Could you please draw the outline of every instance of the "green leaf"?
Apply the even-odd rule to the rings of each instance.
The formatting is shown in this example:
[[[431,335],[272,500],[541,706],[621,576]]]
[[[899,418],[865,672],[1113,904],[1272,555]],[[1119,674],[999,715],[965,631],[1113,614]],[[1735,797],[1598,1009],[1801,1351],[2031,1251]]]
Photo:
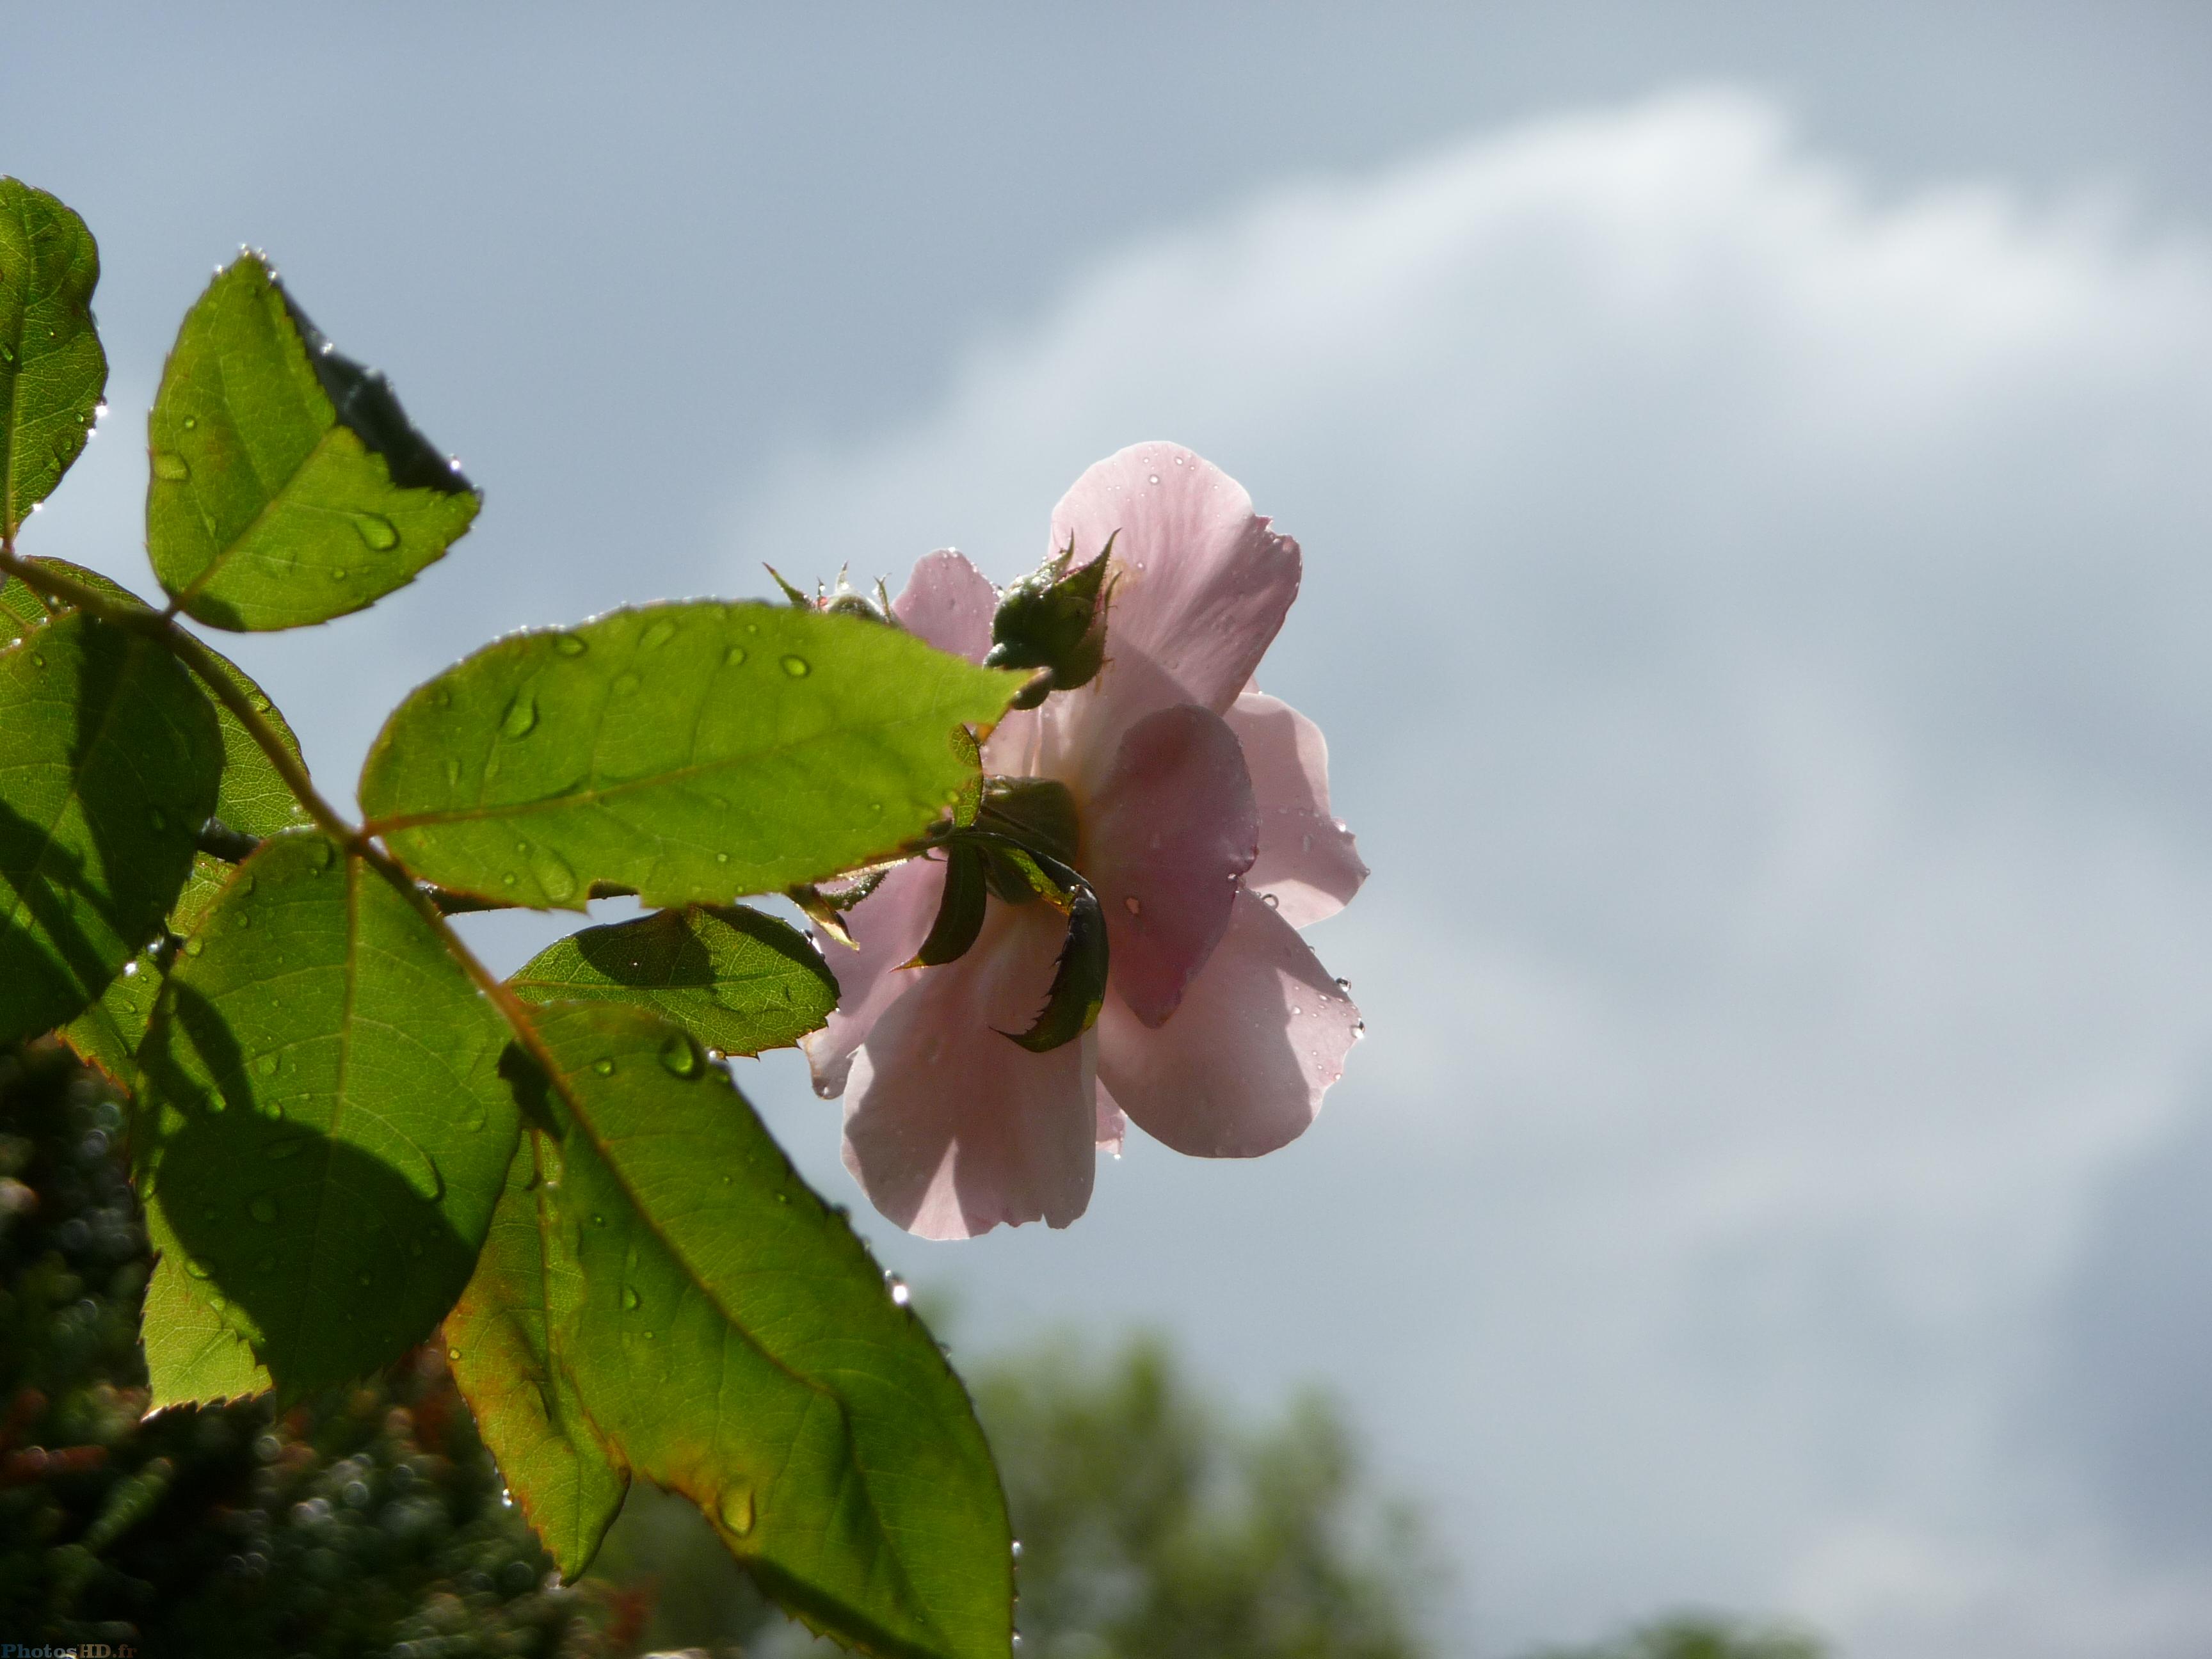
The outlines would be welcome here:
[[[537,1187],[541,1235],[575,1258],[580,1290],[550,1329],[552,1352],[605,1443],[634,1473],[691,1498],[767,1590],[819,1627],[869,1652],[914,1659],[1003,1659],[1011,1640],[1011,1536],[999,1481],[966,1395],[921,1322],[887,1293],[882,1273],[849,1228],[805,1188],[740,1096],[682,1031],[644,1012],[611,1004],[568,1004],[538,1013],[538,1033],[556,1068],[544,1111],[559,1133],[558,1176]]]
[[[616,1000],[653,1009],[688,1030],[700,1042],[726,1054],[747,1055],[791,1044],[823,1024],[837,1003],[838,984],[811,942],[788,925],[748,907],[702,907],[662,911],[636,921],[584,929],[554,944],[519,970],[507,982],[532,1002],[571,1000]]]
[[[255,1358],[251,1346],[214,1307],[206,1281],[191,1277],[177,1255],[166,1254],[157,1261],[147,1288],[140,1323],[151,1392],[150,1409],[158,1410],[185,1404],[216,1402],[264,1392],[272,1386],[271,1377]]]
[[[89,305],[100,271],[96,244],[80,217],[54,198],[11,178],[0,178],[0,536],[11,542],[33,508],[50,493],[82,450],[100,409],[107,365]]]
[[[370,827],[417,876],[459,891],[526,906],[581,908],[594,887],[636,891],[653,908],[725,902],[741,894],[777,891],[892,854],[947,810],[975,775],[951,735],[963,722],[987,724],[1001,714],[1019,677],[977,668],[898,630],[859,620],[767,605],[690,602],[613,612],[564,632],[519,635],[495,642],[416,690],[391,717],[371,751],[359,792]]]
[[[94,1003],[60,1030],[60,1036],[79,1059],[101,1072],[119,1088],[134,1095],[139,1089],[135,1054],[147,1029],[164,975],[154,951],[143,951],[124,967]]]
[[[312,624],[360,609],[411,580],[468,529],[481,498],[406,420],[384,380],[337,353],[305,318],[259,257],[246,253],[216,276],[187,316],[165,370],[149,424],[153,470],[147,505],[148,550],[162,584],[191,617],[228,629],[269,629]]]
[[[192,680],[160,645],[88,616],[70,613],[0,645],[0,1045],[69,1021],[90,1005],[156,930],[191,868],[194,838],[216,799],[221,751],[215,716]]]
[[[580,1267],[552,1224],[551,1207],[538,1196],[546,1181],[558,1184],[560,1146],[548,1135],[526,1128],[474,1273],[445,1324],[448,1362],[513,1493],[566,1579],[574,1580],[589,1565],[621,1505],[630,1479],[592,1426],[566,1370],[553,1360],[551,1330],[570,1317],[585,1294]]]
[[[516,1140],[517,1109],[498,1068],[511,1031],[468,979],[414,901],[319,833],[289,831],[268,841],[243,865],[173,962],[138,1060],[149,1097],[141,1188],[155,1243],[205,1276],[211,1300],[285,1390],[295,1395],[348,1380],[388,1361],[422,1338],[452,1305],[473,1267]]]
[[[259,838],[313,822],[243,722],[210,690],[221,732],[224,769],[214,815],[231,828]],[[256,683],[230,659],[210,647],[208,653],[229,684],[237,688],[273,730],[283,747],[305,768],[298,740],[288,721]],[[40,557],[28,562],[72,578],[117,605],[151,611],[143,599],[98,572],[64,560]],[[15,620],[17,630],[49,623],[54,614],[68,614],[68,607],[47,605],[25,584],[18,582],[0,592],[0,611]]]

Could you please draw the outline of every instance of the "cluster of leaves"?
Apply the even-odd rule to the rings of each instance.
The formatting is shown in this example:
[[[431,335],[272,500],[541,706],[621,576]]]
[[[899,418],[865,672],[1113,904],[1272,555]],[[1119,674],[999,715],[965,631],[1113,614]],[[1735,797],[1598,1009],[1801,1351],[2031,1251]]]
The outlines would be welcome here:
[[[51,196],[0,179],[0,1044],[55,1028],[132,1094],[130,1156],[156,1261],[144,1297],[143,1344],[155,1408],[262,1394],[289,1402],[374,1372],[444,1324],[447,1358],[509,1483],[565,1574],[586,1565],[635,1475],[691,1498],[771,1595],[839,1639],[886,1655],[1002,1654],[1011,1629],[1010,1540],[998,1480],[963,1387],[842,1218],[804,1186],[731,1083],[721,1057],[793,1041],[827,1015],[835,986],[804,938],[735,898],[799,889],[912,852],[982,799],[976,736],[1002,715],[1025,677],[970,665],[864,616],[754,603],[655,604],[495,641],[416,690],[388,719],[360,779],[361,826],[325,801],[268,696],[178,619],[243,632],[325,623],[408,583],[468,529],[480,497],[407,419],[385,380],[336,350],[258,255],[221,270],[185,319],[150,413],[146,547],[167,603],[158,609],[90,572],[19,551],[18,532],[83,446],[106,372],[90,307],[99,260],[85,226]],[[503,983],[476,962],[446,921],[455,908],[565,908],[633,893],[655,915],[574,934]]]
[[[239,1654],[590,1659],[622,1650],[619,1603],[547,1582],[550,1563],[511,1505],[436,1348],[422,1349],[386,1375],[280,1410],[272,1397],[144,1415],[149,1396],[137,1328],[152,1257],[121,1158],[125,1113],[114,1091],[50,1042],[0,1056],[0,1626],[19,1642]]]

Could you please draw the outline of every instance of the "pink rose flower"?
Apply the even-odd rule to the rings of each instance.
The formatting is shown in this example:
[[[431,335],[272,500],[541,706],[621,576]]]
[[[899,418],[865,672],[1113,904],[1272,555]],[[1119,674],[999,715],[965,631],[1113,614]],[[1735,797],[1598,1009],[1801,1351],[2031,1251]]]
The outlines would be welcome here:
[[[1315,725],[1251,682],[1300,585],[1300,549],[1257,515],[1241,486],[1187,449],[1155,442],[1127,449],[1085,472],[1053,513],[1050,544],[1088,560],[1112,540],[1105,667],[1086,684],[1005,720],[983,750],[986,774],[1048,777],[1067,787],[1080,817],[1079,867],[1102,901],[1111,950],[1108,993],[1094,1029],[1042,1054],[1002,1035],[1028,1030],[1045,1000],[1066,922],[1049,904],[988,902],[981,933],[964,957],[941,966],[906,968],[928,934],[944,890],[945,865],[934,855],[899,865],[846,918],[859,950],[826,948],[842,990],[837,1012],[805,1044],[818,1094],[846,1097],[844,1160],[878,1209],[905,1229],[931,1238],[960,1238],[1038,1218],[1065,1227],[1087,1208],[1098,1148],[1119,1150],[1127,1117],[1174,1150],[1204,1157],[1254,1157],[1287,1144],[1310,1123],[1364,1028],[1357,1009],[1296,931],[1343,908],[1366,876],[1350,832],[1329,811],[1324,739]],[[947,550],[924,556],[892,608],[902,624],[939,647],[979,662],[990,647],[995,590],[963,556]]]

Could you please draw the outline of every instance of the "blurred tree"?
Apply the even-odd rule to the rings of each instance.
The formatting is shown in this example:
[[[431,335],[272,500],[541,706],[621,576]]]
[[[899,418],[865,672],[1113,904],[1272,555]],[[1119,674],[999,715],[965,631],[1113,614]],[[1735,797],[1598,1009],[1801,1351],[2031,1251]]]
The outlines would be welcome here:
[[[146,1656],[203,1654],[460,1659],[494,1655],[570,1659],[628,1650],[617,1603],[549,1582],[549,1563],[514,1510],[434,1347],[381,1380],[277,1412],[268,1399],[142,1417],[147,1401],[137,1322],[151,1259],[120,1152],[126,1115],[111,1090],[51,1042],[0,1053],[0,1632],[11,1643],[128,1644]]]
[[[1773,1626],[1752,1626],[1710,1614],[1686,1614],[1666,1619],[1592,1647],[1546,1649],[1528,1659],[1824,1659],[1825,1645],[1808,1634]]]

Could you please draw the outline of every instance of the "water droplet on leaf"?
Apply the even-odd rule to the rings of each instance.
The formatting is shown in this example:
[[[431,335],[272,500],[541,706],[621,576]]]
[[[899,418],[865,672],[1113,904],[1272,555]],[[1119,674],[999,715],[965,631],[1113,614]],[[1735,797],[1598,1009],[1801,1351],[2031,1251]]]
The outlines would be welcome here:
[[[726,1493],[718,1507],[723,1523],[729,1531],[741,1536],[750,1533],[754,1524],[756,1510],[752,1495],[749,1489],[739,1489]]]
[[[805,678],[811,672],[811,665],[803,658],[794,654],[789,654],[781,658],[781,665],[787,674],[794,678]]]
[[[640,1307],[641,1300],[638,1292],[634,1287],[625,1287],[623,1292],[623,1305],[626,1310],[635,1311]]]
[[[665,1069],[679,1078],[690,1079],[699,1072],[701,1061],[696,1046],[687,1035],[678,1032],[671,1034],[661,1044],[659,1052],[660,1060]]]
[[[666,644],[677,632],[677,624],[671,619],[665,617],[654,621],[644,632],[640,641],[642,647],[648,649],[656,649]]]
[[[530,867],[542,890],[549,899],[559,902],[573,897],[577,890],[577,881],[573,869],[558,854],[547,848],[538,848],[529,856]]]
[[[616,1072],[616,1063],[611,1058],[602,1057],[591,1061],[591,1069],[601,1077],[611,1076]]]
[[[202,940],[196,937],[187,940],[183,947],[186,955],[192,957],[199,956],[204,948]]]
[[[588,648],[586,642],[578,636],[565,633],[554,635],[553,648],[557,654],[572,658],[585,654]]]
[[[509,738],[521,738],[535,729],[538,718],[535,696],[526,690],[516,695],[503,714],[499,728],[501,735]]]
[[[256,1069],[263,1077],[271,1077],[276,1073],[281,1063],[278,1056],[273,1053],[265,1053],[257,1058]]]
[[[1261,896],[1263,903],[1271,910],[1279,908],[1280,901],[1278,896],[1273,893],[1268,893]]]
[[[380,552],[392,550],[398,545],[400,538],[398,529],[387,519],[377,514],[363,513],[353,516],[354,527],[362,541],[371,550]]]
[[[732,645],[726,650],[724,656],[725,665],[735,667],[743,665],[747,659],[747,653],[741,645]]]
[[[173,452],[155,451],[152,457],[152,469],[155,477],[167,482],[179,483],[189,480],[191,474],[190,465],[184,457]]]

